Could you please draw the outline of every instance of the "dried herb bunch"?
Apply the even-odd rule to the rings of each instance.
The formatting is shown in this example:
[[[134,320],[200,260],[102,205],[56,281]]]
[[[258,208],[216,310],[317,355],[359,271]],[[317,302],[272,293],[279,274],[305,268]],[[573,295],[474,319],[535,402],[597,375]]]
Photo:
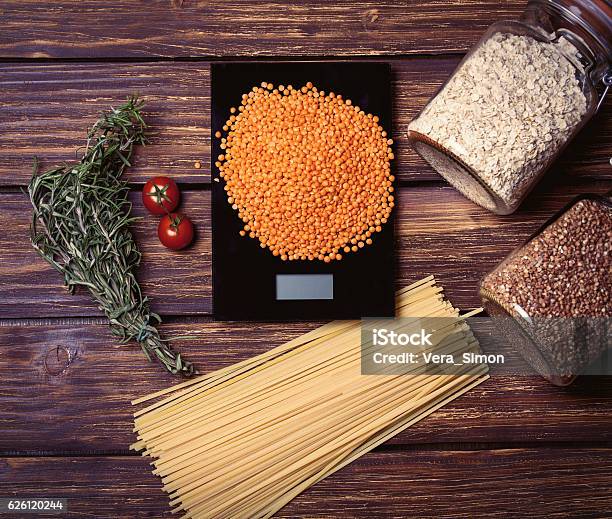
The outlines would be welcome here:
[[[28,189],[33,209],[31,232],[32,244],[45,260],[63,275],[68,289],[72,293],[79,287],[86,287],[110,321],[112,331],[124,341],[137,340],[150,361],[153,356],[171,373],[190,376],[194,371],[193,365],[171,350],[166,341],[161,339],[155,325],[162,319],[150,310],[147,298],[143,296],[135,275],[141,256],[128,226],[136,219],[130,216],[131,204],[128,200],[129,186],[121,177],[129,162],[134,145],[145,143],[144,132],[145,124],[141,115],[142,101],[134,96],[123,105],[104,113],[90,130],[84,154],[78,163],[55,168],[37,175],[37,163]]]

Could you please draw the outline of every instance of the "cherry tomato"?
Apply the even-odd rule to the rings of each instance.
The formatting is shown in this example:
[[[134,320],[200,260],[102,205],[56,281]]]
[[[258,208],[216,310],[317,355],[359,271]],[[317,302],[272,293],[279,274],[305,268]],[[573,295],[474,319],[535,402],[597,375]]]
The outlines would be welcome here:
[[[180,200],[180,192],[175,182],[170,178],[163,176],[158,176],[148,181],[145,185],[142,192],[143,203],[150,213],[157,215],[163,215],[176,209]]]
[[[179,250],[185,248],[193,241],[194,235],[194,228],[192,222],[185,216],[175,213],[170,213],[161,219],[158,226],[158,236],[161,243],[166,247],[173,250]]]

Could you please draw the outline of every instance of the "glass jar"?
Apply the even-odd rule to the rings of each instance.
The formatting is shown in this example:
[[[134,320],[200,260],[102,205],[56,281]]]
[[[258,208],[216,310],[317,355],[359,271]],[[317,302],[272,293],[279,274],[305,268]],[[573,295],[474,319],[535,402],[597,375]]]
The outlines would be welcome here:
[[[481,280],[480,293],[484,307],[503,333],[536,370],[556,385],[567,385],[609,347],[612,316],[612,196],[585,195],[576,199],[551,220],[521,247],[513,252]]]
[[[521,21],[499,22],[490,27],[478,44],[471,49],[451,76],[408,128],[408,137],[415,150],[449,182],[471,200],[497,214],[509,214],[515,211],[525,197],[568,143],[598,109],[612,81],[612,8],[605,0],[530,0]]]

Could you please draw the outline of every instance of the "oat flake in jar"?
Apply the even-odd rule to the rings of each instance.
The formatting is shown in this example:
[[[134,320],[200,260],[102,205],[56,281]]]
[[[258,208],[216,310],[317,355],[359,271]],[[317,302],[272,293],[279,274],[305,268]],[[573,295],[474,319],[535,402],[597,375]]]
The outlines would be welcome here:
[[[492,25],[479,43],[469,52],[453,74],[408,128],[408,136],[415,150],[447,180],[472,201],[498,214],[508,214],[514,211],[571,139],[596,112],[612,81],[612,8],[606,0],[531,0],[521,21],[500,22]]]

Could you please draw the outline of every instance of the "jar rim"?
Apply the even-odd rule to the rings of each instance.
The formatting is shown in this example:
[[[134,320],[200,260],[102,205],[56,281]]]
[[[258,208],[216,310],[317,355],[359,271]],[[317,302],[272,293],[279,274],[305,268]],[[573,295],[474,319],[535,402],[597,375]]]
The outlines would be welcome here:
[[[529,0],[527,4],[527,9],[536,7],[563,17],[567,21],[579,27],[593,38],[605,53],[607,58],[609,68],[612,67],[612,9],[605,0]]]

